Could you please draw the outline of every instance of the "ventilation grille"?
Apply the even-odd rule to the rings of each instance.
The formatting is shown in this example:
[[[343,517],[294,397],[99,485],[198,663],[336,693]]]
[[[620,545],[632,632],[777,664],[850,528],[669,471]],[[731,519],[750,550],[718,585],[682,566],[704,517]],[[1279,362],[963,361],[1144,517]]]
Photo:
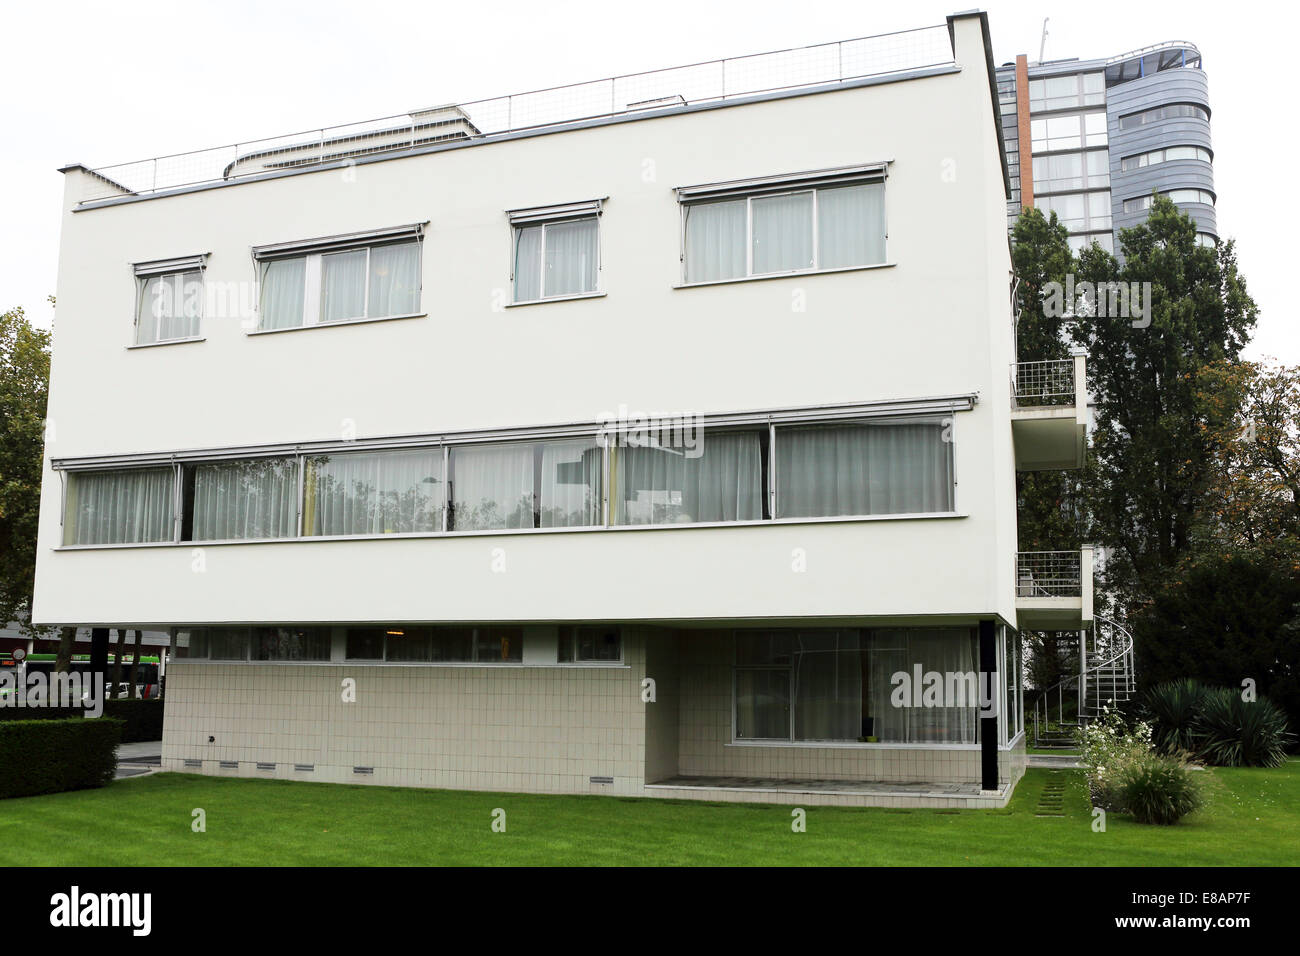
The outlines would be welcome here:
[[[375,768],[368,766],[353,766],[353,774],[373,774]]]
[[[613,785],[615,779],[611,776],[593,776],[588,778],[591,784]]]
[[[294,771],[305,772],[309,772],[314,771],[314,764],[310,764],[294,763]]]
[[[257,762],[256,769],[260,771],[274,771],[276,767],[276,764],[272,762]]]
[[[238,769],[239,763],[238,761],[223,760],[219,762],[220,768],[225,769]]]
[[[201,759],[187,758],[184,761],[184,767],[201,768],[203,763]]]

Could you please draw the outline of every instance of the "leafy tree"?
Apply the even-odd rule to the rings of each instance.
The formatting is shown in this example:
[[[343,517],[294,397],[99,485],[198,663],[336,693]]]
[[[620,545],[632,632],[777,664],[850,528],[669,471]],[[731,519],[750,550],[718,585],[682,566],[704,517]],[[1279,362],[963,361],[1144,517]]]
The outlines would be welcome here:
[[[19,307],[0,315],[0,623],[17,619],[28,630],[34,575],[49,370],[49,333],[33,327]]]
[[[1160,592],[1168,574],[1185,555],[1215,479],[1216,437],[1236,410],[1206,404],[1198,391],[1206,368],[1215,363],[1236,361],[1256,320],[1257,309],[1239,272],[1232,242],[1210,249],[1196,244],[1196,224],[1165,197],[1155,197],[1147,222],[1121,232],[1122,264],[1095,245],[1080,255],[1080,278],[1096,283],[1124,283],[1129,288],[1149,288],[1149,325],[1144,317],[1113,317],[1100,308],[1081,309],[1072,332],[1076,342],[1089,350],[1089,385],[1095,400],[1096,424],[1091,447],[1097,468],[1090,472],[1087,509],[1093,523],[1094,538],[1113,549],[1107,566],[1107,583],[1126,605]]]

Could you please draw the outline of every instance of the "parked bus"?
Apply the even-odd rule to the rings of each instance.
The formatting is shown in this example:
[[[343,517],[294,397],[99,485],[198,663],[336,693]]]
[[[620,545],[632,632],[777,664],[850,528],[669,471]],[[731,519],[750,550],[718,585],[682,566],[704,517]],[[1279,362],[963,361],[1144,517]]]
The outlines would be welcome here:
[[[146,699],[157,698],[160,694],[160,658],[156,655],[141,655],[134,674],[137,698]],[[18,661],[14,661],[12,653],[0,654],[0,667],[18,669],[24,676],[28,673],[41,672],[48,675],[52,672],[58,655],[50,653],[33,653]],[[90,669],[90,655],[78,654],[71,657],[70,672],[86,674]],[[132,657],[124,654],[121,674],[122,680],[118,686],[118,697],[127,697],[129,685],[126,681]],[[115,654],[108,654],[105,678],[106,697],[115,661]]]

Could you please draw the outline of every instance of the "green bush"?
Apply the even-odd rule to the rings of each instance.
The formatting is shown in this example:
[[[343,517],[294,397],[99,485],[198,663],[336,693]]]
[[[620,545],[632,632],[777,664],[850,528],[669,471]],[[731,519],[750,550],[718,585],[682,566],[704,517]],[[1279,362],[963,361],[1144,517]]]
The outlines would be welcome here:
[[[162,740],[165,701],[158,699],[135,699],[119,698],[104,701],[104,716],[122,719],[125,724],[122,736],[122,743]]]
[[[1243,766],[1276,767],[1284,762],[1292,735],[1288,733],[1285,712],[1264,697],[1250,702],[1243,700],[1240,692],[1230,688],[1213,688],[1204,693],[1194,725],[1197,752],[1208,764],[1233,767]]]
[[[1163,754],[1193,753],[1196,746],[1194,725],[1206,688],[1193,679],[1182,679],[1158,685],[1148,690],[1141,700],[1152,726],[1152,742],[1157,751]]]
[[[165,702],[160,699],[120,699],[106,699],[103,703],[103,716],[118,718],[124,722],[122,743],[161,740],[165,709]],[[0,721],[60,720],[84,717],[85,712],[82,708],[0,707]]]
[[[0,797],[26,796],[103,786],[112,780],[116,767],[116,749],[122,732],[122,721],[102,716],[96,719],[73,718],[0,721]]]
[[[1171,825],[1204,803],[1203,791],[1195,770],[1178,758],[1151,753],[1131,759],[1120,771],[1116,789],[1126,810],[1137,822],[1146,824]]]

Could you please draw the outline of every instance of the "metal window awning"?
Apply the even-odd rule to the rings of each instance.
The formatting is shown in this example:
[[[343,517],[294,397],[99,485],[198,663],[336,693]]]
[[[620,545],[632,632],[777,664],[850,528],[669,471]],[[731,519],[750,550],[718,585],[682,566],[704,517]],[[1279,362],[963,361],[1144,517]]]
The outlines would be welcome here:
[[[700,201],[765,192],[779,192],[823,186],[840,185],[873,180],[883,180],[887,175],[887,168],[892,159],[880,162],[843,167],[698,185],[677,187],[676,192],[680,202]]]
[[[428,222],[424,222],[361,232],[256,246],[252,248],[253,257],[257,260],[280,258],[340,250],[378,243],[386,243],[420,239]]]
[[[507,210],[507,215],[512,225],[516,225],[594,215],[600,215],[606,197],[581,202]]]
[[[180,273],[201,270],[204,266],[209,253],[203,253],[196,255],[143,262],[132,264],[135,276],[142,277]]]

